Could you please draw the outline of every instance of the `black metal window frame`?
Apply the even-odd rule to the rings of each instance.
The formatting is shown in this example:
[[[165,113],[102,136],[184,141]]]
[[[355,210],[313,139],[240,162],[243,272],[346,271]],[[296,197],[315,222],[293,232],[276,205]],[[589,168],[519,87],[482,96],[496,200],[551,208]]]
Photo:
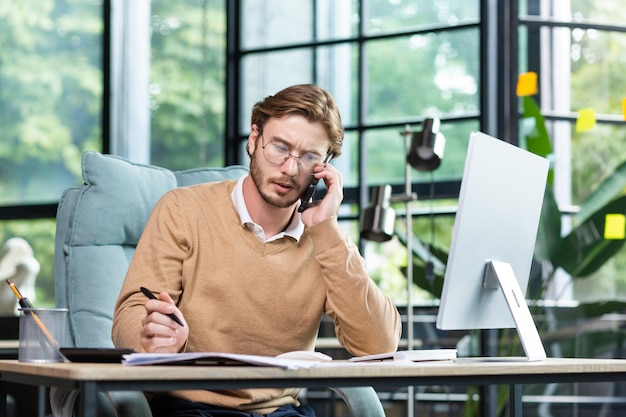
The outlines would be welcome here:
[[[241,136],[238,130],[238,116],[241,112],[239,80],[241,73],[241,60],[246,54],[272,52],[282,49],[326,46],[344,43],[357,43],[360,50],[369,41],[415,34],[458,30],[470,27],[478,27],[480,34],[480,58],[482,63],[480,71],[480,113],[466,117],[445,119],[450,122],[477,119],[482,131],[517,143],[517,103],[511,80],[517,72],[517,35],[517,0],[480,0],[480,21],[458,26],[435,26],[414,31],[372,36],[358,36],[354,38],[243,51],[240,46],[241,0],[226,1],[227,34],[226,53],[226,96],[224,161],[226,165],[241,163],[240,148],[246,138]],[[111,58],[111,0],[104,0],[102,5],[103,31],[103,80],[102,151],[107,154],[111,148],[110,125],[110,74],[108,70]],[[0,207],[0,219],[7,220],[55,218],[57,203],[45,204],[6,206]],[[366,185],[367,173],[364,165],[365,149],[359,146],[359,186],[345,189],[345,203],[358,205],[359,209],[367,203],[369,190]],[[369,125],[364,122],[361,111],[364,96],[359,92],[358,97],[359,104],[357,124],[346,126],[346,131],[356,132],[360,135],[367,130],[388,127],[401,127],[408,123],[415,123],[419,120],[408,120],[392,124]],[[458,196],[460,181],[435,183],[435,198],[449,198]],[[417,194],[426,195],[428,184],[417,184],[413,185]],[[362,59],[358,73],[359,83],[363,81]],[[495,52],[489,42],[495,39],[497,48]],[[486,65],[487,62],[496,62],[495,66]],[[359,12],[363,17],[363,8]]]

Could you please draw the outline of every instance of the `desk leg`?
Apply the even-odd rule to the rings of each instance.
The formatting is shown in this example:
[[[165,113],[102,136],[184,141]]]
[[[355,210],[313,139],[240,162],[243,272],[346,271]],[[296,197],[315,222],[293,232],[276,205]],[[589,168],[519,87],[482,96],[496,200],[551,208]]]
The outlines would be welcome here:
[[[38,417],[44,417],[45,415],[46,410],[47,392],[47,387],[43,386],[39,386],[37,387],[38,393],[37,414]]]
[[[479,415],[486,417],[497,417],[498,415],[497,409],[498,401],[498,386],[494,385],[483,385],[479,387],[480,396],[481,414]]]
[[[97,415],[97,388],[95,382],[82,382],[79,387],[80,392],[78,404],[79,405],[78,412],[78,417],[92,417]]]
[[[511,384],[509,387],[510,393],[509,391],[510,396],[509,400],[510,404],[510,417],[522,417],[522,384]]]

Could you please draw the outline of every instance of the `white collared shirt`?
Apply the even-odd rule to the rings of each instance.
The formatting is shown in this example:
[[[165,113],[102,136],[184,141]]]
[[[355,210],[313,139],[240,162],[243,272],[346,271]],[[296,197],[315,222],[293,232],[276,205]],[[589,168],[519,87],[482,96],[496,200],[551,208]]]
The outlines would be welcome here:
[[[238,180],[232,192],[231,197],[243,225],[244,225],[250,230],[261,240],[266,243],[279,239],[285,236],[289,236],[298,242],[304,230],[304,225],[301,220],[301,213],[295,212],[290,223],[284,231],[277,234],[266,239],[265,233],[262,227],[254,222],[251,217],[247,208],[243,194],[243,183],[246,175]]]

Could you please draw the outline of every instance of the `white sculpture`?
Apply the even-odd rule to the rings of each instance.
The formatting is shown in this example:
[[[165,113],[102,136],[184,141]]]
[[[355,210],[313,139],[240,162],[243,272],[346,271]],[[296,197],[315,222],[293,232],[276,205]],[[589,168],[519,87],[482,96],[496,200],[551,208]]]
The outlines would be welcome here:
[[[22,238],[15,237],[7,240],[0,250],[0,315],[18,315],[19,304],[16,296],[7,284],[5,280],[9,279],[13,282],[23,296],[28,298],[32,302],[35,297],[35,282],[41,266],[34,256],[31,246]]]

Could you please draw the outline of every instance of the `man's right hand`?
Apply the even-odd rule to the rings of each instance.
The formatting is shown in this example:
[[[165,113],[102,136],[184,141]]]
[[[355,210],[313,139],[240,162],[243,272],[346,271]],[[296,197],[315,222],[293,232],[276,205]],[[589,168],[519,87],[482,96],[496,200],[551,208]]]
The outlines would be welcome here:
[[[158,294],[158,299],[150,299],[146,301],[145,306],[147,314],[142,322],[141,337],[141,343],[144,350],[150,353],[176,353],[180,351],[186,342],[188,335],[188,326],[182,314],[175,304],[171,297],[165,292]],[[184,323],[184,327],[177,323],[167,315],[173,313]]]

